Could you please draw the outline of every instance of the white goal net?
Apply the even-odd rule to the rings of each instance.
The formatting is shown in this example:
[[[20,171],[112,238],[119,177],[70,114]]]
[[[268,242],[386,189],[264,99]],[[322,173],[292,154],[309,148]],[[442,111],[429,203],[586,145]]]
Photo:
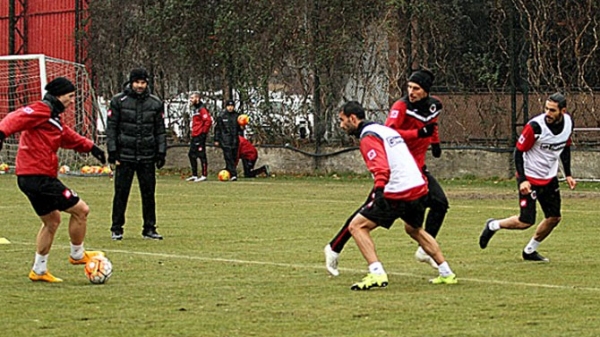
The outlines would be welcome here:
[[[45,92],[43,88],[48,82],[57,77],[62,76],[71,80],[76,87],[76,101],[74,105],[69,107],[61,116],[62,123],[72,128],[80,134],[97,142],[97,115],[99,111],[89,76],[84,65],[63,60],[47,57],[43,55],[13,55],[11,56],[0,56],[0,119],[4,118],[8,113],[28,104],[41,100]],[[78,154],[71,150],[60,149],[59,154],[59,165],[66,165],[75,169],[93,162],[93,158],[86,154]],[[0,161],[13,167],[18,146],[19,134],[7,138],[4,148],[0,153]]]

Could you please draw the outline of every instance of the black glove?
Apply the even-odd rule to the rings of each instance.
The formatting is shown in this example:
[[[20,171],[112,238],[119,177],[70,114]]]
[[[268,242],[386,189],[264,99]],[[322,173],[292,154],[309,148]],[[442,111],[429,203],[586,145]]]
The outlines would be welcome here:
[[[439,158],[441,155],[442,151],[439,143],[432,143],[431,146],[431,150],[432,154],[435,158]]]
[[[165,164],[166,163],[165,156],[164,154],[159,154],[156,158],[155,162],[156,166],[157,169],[161,169]]]
[[[111,164],[115,164],[119,159],[119,157],[116,151],[112,151],[108,153],[108,162]]]
[[[1,130],[0,132],[0,149],[1,151],[3,147],[3,143],[6,137],[6,136]]]
[[[376,188],[374,192],[374,196],[373,201],[374,205],[377,205],[377,207],[383,210],[387,210],[389,206],[384,196],[384,189],[382,188]]]
[[[430,123],[432,124],[428,124],[418,130],[418,137],[420,138],[424,138],[432,136],[435,129],[435,125],[436,127],[437,123]]]
[[[94,144],[91,150],[91,154],[96,158],[103,164],[107,163],[106,162],[106,159],[104,151],[96,145]]]

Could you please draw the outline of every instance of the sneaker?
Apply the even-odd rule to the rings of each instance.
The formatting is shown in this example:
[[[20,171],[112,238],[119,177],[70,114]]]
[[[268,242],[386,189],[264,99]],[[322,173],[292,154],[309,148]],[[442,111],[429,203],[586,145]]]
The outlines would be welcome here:
[[[207,177],[206,176],[202,176],[198,178],[193,182],[201,182],[207,180]]]
[[[487,246],[490,240],[496,232],[489,229],[489,223],[495,220],[496,219],[491,218],[486,221],[485,226],[480,236],[479,241],[479,245],[481,249],[485,249]]]
[[[549,261],[549,259],[541,255],[536,251],[532,252],[531,254],[527,254],[527,253],[523,251],[522,254],[523,259],[527,261],[550,262]]]
[[[437,270],[438,269],[438,265],[433,258],[426,253],[425,253],[421,247],[419,247],[415,253],[415,259],[419,262],[427,263],[433,268]]]
[[[74,265],[86,264],[93,256],[105,256],[105,253],[101,251],[85,251],[83,255],[83,258],[76,260],[69,256],[69,262]]]
[[[271,177],[271,172],[270,167],[269,165],[265,165],[265,173],[267,177]]]
[[[389,284],[387,274],[374,274],[370,273],[360,282],[356,283],[351,286],[351,290],[368,290],[373,287],[385,287]]]
[[[144,239],[163,240],[163,237],[154,230],[144,230],[142,233],[142,235]]]
[[[429,283],[434,284],[456,284],[458,283],[458,279],[457,279],[455,274],[450,274],[450,275],[443,277],[445,276],[441,276],[441,275],[433,279],[431,279],[430,278]]]
[[[31,270],[28,276],[31,281],[35,282],[39,282],[58,283],[63,282],[63,280],[52,275],[47,271],[40,275]]]
[[[232,176],[230,179],[230,181],[237,181],[237,179],[238,181],[237,176]]]
[[[339,275],[338,264],[339,253],[334,252],[331,248],[330,244],[329,244],[325,246],[324,251],[325,255],[326,267],[327,271],[333,276],[337,276]]]
[[[187,178],[186,181],[190,182],[194,182],[197,181],[198,177],[196,176],[191,176]]]
[[[117,232],[113,231],[112,233],[111,231],[111,239],[119,241],[123,239],[123,232]]]

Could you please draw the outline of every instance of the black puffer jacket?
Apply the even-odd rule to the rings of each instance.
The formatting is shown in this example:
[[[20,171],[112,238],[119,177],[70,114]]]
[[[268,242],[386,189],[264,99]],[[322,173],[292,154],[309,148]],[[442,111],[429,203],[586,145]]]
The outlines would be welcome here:
[[[141,94],[136,93],[128,85],[123,92],[118,94],[112,98],[107,118],[107,149],[109,153],[116,153],[118,160],[126,162],[151,162],[166,156],[166,134],[163,114],[164,110],[162,101],[157,97],[150,94],[148,90]]]
[[[224,147],[236,147],[239,145],[239,141],[238,136],[243,135],[243,131],[237,122],[238,114],[235,110],[231,112],[224,110],[217,116],[215,129],[214,132],[214,141],[219,142],[219,146]]]

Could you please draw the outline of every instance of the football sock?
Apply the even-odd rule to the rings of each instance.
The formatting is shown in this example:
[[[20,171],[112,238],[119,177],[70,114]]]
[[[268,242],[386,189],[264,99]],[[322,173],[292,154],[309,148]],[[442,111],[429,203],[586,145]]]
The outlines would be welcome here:
[[[369,272],[373,274],[380,275],[385,274],[385,271],[381,263],[382,262],[375,262],[369,265]]]
[[[418,246],[417,253],[418,251],[418,254],[428,255],[421,246]]]
[[[488,228],[493,231],[498,231],[500,228],[500,224],[498,220],[494,220],[489,223]]]
[[[71,244],[71,251],[70,256],[75,260],[79,260],[83,258],[84,256],[84,252],[83,243],[80,245],[74,245],[72,242]]]
[[[444,277],[454,274],[453,273],[449,265],[445,260],[443,263],[438,266],[438,270],[441,276]]]
[[[524,251],[525,253],[530,254],[536,251],[539,246],[541,242],[539,242],[532,238],[525,248]]]
[[[36,274],[40,275],[44,274],[47,270],[47,266],[48,254],[45,255],[41,255],[36,252],[35,257],[34,264],[32,269]]]

